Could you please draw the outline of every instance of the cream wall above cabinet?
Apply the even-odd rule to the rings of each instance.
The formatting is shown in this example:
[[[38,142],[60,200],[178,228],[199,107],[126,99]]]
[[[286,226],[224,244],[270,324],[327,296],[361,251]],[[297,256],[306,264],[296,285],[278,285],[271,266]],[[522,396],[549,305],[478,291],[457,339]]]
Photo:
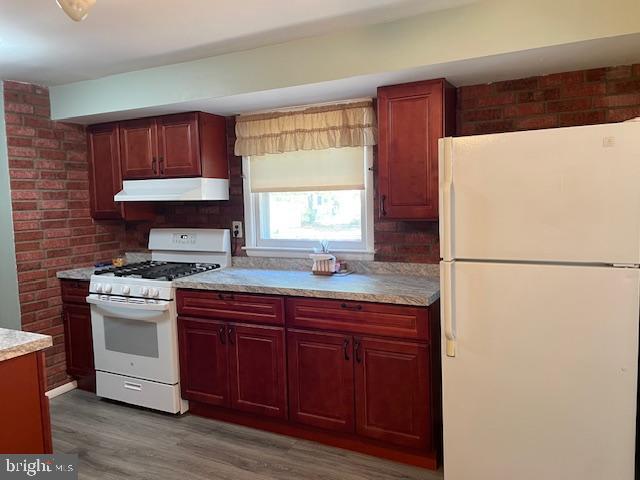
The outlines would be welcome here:
[[[507,0],[483,0],[459,7],[380,24],[177,64],[135,71],[51,88],[52,117],[57,120],[65,119],[89,123],[200,109],[226,114],[295,104],[327,101],[373,95],[378,85],[445,76],[457,85],[475,83],[546,73],[560,61],[565,66],[558,71],[634,62],[619,56],[640,55],[636,41],[622,36],[640,33],[640,3],[636,0],[581,0],[539,0],[534,2]],[[527,62],[520,70],[513,56],[506,62],[484,57],[513,54],[521,51],[520,61]],[[503,78],[489,78],[485,76],[505,69]],[[465,60],[472,63],[460,70],[458,63]],[[458,79],[448,70],[457,65]],[[546,49],[540,52],[531,54],[532,49]],[[266,92],[255,97],[255,92]],[[270,96],[269,91],[280,92]]]

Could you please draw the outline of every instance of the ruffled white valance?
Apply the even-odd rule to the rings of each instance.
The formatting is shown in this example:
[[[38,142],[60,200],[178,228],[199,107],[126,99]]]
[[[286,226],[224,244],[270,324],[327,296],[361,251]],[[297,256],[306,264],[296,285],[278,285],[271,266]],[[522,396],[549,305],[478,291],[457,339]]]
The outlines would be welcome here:
[[[241,115],[236,118],[236,133],[235,154],[239,156],[252,156],[273,153],[281,153],[302,150],[321,150],[330,148],[375,145],[377,136],[376,119],[372,101],[357,102],[311,107],[306,109],[245,115]]]

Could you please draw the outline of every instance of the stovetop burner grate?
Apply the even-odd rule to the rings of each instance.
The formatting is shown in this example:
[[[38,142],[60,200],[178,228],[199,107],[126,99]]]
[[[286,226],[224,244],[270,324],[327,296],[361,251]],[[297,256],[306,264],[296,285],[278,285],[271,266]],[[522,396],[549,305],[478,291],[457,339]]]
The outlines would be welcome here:
[[[182,277],[220,268],[220,264],[190,263],[178,263],[154,261],[147,261],[131,264],[121,267],[110,267],[103,269],[96,270],[94,274],[99,275],[108,274],[112,274],[117,277],[130,277],[159,280],[171,280]]]

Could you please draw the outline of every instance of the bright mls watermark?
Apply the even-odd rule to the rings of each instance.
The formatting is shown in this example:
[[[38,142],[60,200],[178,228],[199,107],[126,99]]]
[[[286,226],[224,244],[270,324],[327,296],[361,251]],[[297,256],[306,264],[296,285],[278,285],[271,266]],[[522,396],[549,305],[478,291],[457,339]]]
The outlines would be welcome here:
[[[26,455],[6,455],[0,454],[0,480],[37,479],[60,480],[77,480],[78,476],[77,470],[78,460],[78,455],[65,454],[45,455],[34,454]]]

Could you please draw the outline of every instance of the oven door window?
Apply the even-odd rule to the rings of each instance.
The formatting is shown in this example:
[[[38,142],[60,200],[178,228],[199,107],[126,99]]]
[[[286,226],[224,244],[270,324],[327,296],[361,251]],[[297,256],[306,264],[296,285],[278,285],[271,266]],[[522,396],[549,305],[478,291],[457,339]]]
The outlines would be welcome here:
[[[104,328],[105,350],[110,351],[153,358],[159,358],[157,324],[153,322],[117,318],[105,316],[103,319]]]

